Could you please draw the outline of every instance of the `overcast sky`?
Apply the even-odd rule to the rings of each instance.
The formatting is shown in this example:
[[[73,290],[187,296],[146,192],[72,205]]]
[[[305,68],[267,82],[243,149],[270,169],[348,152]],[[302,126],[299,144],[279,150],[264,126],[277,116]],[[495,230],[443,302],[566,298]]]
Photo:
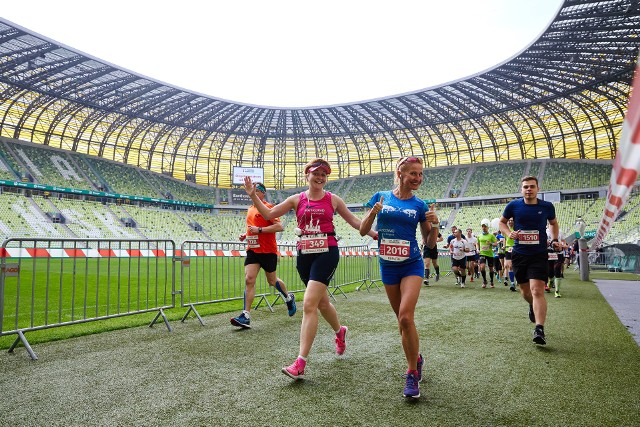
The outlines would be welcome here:
[[[319,106],[354,102],[410,92],[470,76],[508,60],[536,40],[557,13],[563,0],[398,0],[389,1],[334,0],[314,1],[273,0],[179,1],[113,0],[101,2],[82,0],[31,0],[3,2],[1,17],[75,49],[143,75],[180,87],[219,98],[250,104],[283,107]]]

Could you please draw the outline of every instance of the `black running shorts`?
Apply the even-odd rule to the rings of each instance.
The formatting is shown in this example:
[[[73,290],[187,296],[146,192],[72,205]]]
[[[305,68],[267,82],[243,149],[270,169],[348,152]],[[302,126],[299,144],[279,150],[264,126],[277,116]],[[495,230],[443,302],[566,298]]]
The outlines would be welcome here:
[[[514,252],[512,254],[512,268],[514,272],[517,283],[521,284],[527,282],[532,279],[541,280],[547,283],[549,270],[548,265],[548,256],[547,252],[531,255],[525,255]]]
[[[245,259],[244,265],[258,264],[268,273],[276,271],[277,263],[277,254],[273,253],[257,253],[251,250],[247,250],[247,255]]]

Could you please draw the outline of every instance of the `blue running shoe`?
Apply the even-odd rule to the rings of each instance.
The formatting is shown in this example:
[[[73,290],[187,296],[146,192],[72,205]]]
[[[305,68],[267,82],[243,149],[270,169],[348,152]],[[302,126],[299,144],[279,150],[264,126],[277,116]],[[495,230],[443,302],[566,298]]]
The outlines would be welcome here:
[[[409,398],[419,398],[420,396],[419,384],[417,379],[414,373],[407,373],[405,387],[403,393],[404,397]]]
[[[243,312],[238,316],[231,319],[230,321],[232,325],[246,329],[250,329],[251,328],[250,323],[250,319],[246,317],[245,313]]]
[[[419,354],[419,357],[417,363],[417,371],[418,373],[417,378],[418,382],[421,382],[422,380],[422,371],[424,360],[421,354]]]
[[[290,317],[294,316],[297,310],[296,304],[295,301],[295,297],[294,293],[289,293],[290,301],[286,302],[286,303],[288,310],[288,314]]]

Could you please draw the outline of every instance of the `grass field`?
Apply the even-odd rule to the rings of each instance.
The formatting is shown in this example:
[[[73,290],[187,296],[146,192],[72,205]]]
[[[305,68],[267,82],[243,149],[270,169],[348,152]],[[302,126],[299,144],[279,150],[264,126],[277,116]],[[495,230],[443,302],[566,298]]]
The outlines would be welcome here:
[[[179,261],[172,266],[171,258],[133,258],[33,258],[20,261],[20,276],[5,278],[3,315],[1,331],[25,330],[65,323],[92,321],[79,325],[24,332],[31,344],[107,330],[150,324],[159,308],[177,306],[173,309],[167,308],[166,313],[170,319],[180,319],[187,310],[180,304],[195,304],[199,313],[208,314],[241,309],[244,290],[244,257],[193,257],[186,268]],[[335,277],[338,284],[347,283],[355,277],[359,279],[366,277],[369,259],[360,257],[343,257]],[[295,267],[295,257],[281,257],[277,273],[292,293],[304,290]],[[269,287],[261,271],[256,284],[256,294],[266,294],[270,302],[276,300],[276,291]],[[0,349],[9,348],[16,337],[16,334],[0,337]],[[116,319],[96,320],[110,316],[125,316]],[[140,315],[147,310],[153,311],[150,315]],[[9,259],[7,263],[18,263],[16,259]]]
[[[0,353],[0,383],[4,410],[0,425],[280,425],[347,426],[361,425],[508,426],[640,426],[640,349],[592,282],[579,282],[576,272],[569,272],[561,299],[549,298],[549,314],[546,326],[548,345],[542,348],[532,344],[526,304],[507,288],[481,289],[477,285],[458,290],[449,276],[430,288],[423,288],[416,314],[426,364],[421,399],[411,403],[401,397],[405,365],[395,320],[383,291],[353,292],[335,301],[342,320],[350,328],[346,356],[335,357],[332,332],[321,322],[304,381],[294,382],[280,373],[280,367],[291,362],[297,353],[300,313],[289,319],[283,306],[276,307],[274,314],[263,308],[253,313],[252,330],[237,330],[229,325],[229,313],[205,315],[205,327],[195,321],[175,322],[172,334],[162,327],[137,327],[40,344],[35,349],[41,359],[32,362],[20,346],[14,354]],[[74,329],[80,325],[42,332]],[[105,326],[113,320],[92,323]]]

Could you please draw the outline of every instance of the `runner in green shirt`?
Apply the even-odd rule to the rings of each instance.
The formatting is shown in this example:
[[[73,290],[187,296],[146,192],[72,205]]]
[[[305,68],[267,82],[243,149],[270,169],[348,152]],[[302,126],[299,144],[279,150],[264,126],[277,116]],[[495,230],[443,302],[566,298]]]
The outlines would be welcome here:
[[[490,221],[487,219],[483,219],[481,223],[482,231],[477,237],[478,242],[480,249],[479,267],[483,280],[482,288],[487,288],[487,283],[485,265],[488,264],[490,273],[490,287],[494,288],[493,278],[494,274],[494,260],[493,247],[499,245],[496,236],[489,232]]]

